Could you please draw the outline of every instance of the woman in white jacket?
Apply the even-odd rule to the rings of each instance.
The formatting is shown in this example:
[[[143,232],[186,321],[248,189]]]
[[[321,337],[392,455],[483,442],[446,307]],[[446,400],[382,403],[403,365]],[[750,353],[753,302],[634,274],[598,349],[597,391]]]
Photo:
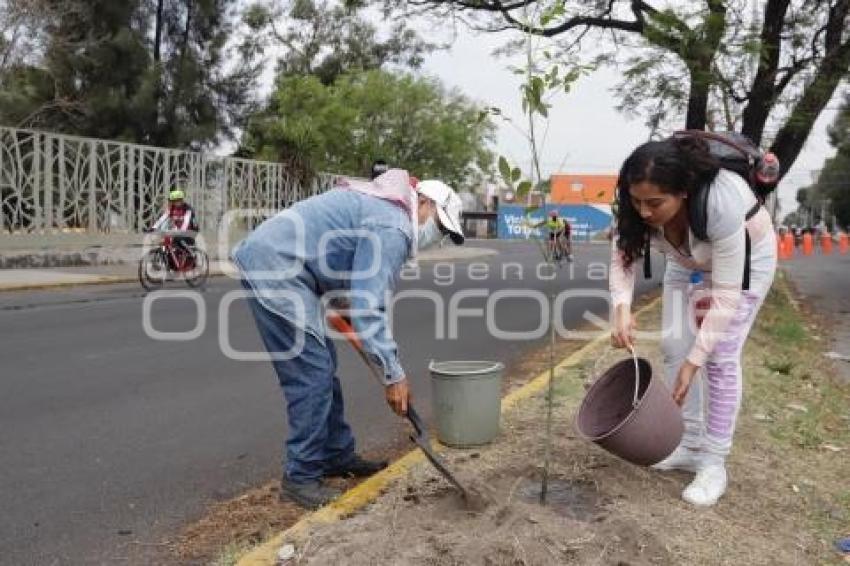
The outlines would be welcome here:
[[[634,324],[630,309],[636,264],[647,252],[647,243],[665,254],[667,260],[662,299],[663,323],[662,348],[667,381],[683,410],[685,432],[682,443],[669,458],[655,466],[658,470],[679,469],[696,473],[693,482],[683,491],[683,499],[695,505],[712,505],[724,494],[727,483],[725,460],[730,451],[742,392],[741,350],[754,320],[772,283],[776,266],[776,243],[771,218],[745,181],[735,173],[720,168],[703,141],[689,136],[644,144],[636,149],[623,164],[618,181],[618,200],[610,282],[614,312],[612,343],[618,347],[633,347]],[[694,307],[699,297],[691,297],[692,281],[702,279],[710,290],[710,307],[698,326]],[[693,231],[695,198],[707,189],[706,241],[698,239]],[[747,262],[747,246],[752,248]]]

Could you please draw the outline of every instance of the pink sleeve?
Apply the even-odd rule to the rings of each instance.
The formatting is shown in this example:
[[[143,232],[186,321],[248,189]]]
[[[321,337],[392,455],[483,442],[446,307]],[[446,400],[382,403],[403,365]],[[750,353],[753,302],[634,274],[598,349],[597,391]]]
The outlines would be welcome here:
[[[706,362],[710,354],[722,339],[736,312],[740,301],[745,258],[745,229],[742,224],[734,234],[712,243],[711,302],[710,307],[696,336],[693,347],[687,358],[695,366],[702,367]]]
[[[612,236],[612,245],[611,262],[609,278],[609,289],[611,293],[612,306],[615,307],[621,304],[631,305],[633,292],[635,282],[634,265],[625,267],[623,252],[619,250],[616,243],[618,236],[615,232]]]

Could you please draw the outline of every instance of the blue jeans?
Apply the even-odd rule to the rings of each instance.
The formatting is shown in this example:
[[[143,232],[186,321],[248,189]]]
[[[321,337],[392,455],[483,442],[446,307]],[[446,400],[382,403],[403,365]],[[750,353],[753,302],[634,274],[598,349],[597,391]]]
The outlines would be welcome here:
[[[343,399],[339,380],[336,375],[337,357],[333,342],[328,337],[322,342],[309,333],[303,333],[287,320],[263,307],[253,295],[248,301],[266,349],[270,352],[287,352],[294,345],[298,331],[304,334],[304,350],[297,356],[288,360],[276,360],[272,362],[282,388],[287,410],[289,433],[285,445],[285,476],[296,484],[319,480],[328,468],[344,465],[355,456],[355,442],[351,429],[344,419]]]

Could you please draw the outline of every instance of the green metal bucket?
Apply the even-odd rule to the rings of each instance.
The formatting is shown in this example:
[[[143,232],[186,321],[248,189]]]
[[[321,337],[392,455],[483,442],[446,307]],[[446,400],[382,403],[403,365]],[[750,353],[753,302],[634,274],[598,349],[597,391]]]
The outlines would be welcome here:
[[[483,445],[491,442],[499,434],[501,407],[501,386],[504,367],[503,363],[488,361],[458,361],[436,362],[432,361],[429,365],[432,381],[432,390],[433,412],[437,427],[437,438],[444,444],[454,447],[470,447]]]

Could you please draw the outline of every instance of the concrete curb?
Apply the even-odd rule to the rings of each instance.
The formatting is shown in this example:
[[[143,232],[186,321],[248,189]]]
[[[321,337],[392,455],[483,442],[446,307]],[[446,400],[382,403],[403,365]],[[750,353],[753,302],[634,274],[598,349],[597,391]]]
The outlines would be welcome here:
[[[498,250],[470,247],[471,248],[456,247],[454,248],[449,248],[448,253],[442,256],[436,252],[442,250],[430,250],[423,252],[415,258],[417,262],[457,262],[494,256],[499,254]]]
[[[138,277],[110,276],[99,276],[94,279],[67,281],[36,284],[32,283],[10,284],[0,284],[0,292],[51,289],[92,285],[101,285],[123,283],[138,281]]]
[[[96,275],[78,274],[78,279],[40,283],[32,282],[10,283],[0,283],[0,292],[50,289],[90,285],[99,285],[138,282],[138,277],[134,275]],[[455,255],[449,254],[443,257],[436,254],[432,257],[425,255],[417,259],[422,262],[458,262],[497,255],[499,251],[483,248],[469,248],[462,254]],[[235,267],[229,265],[228,269],[210,269],[210,277],[216,277],[226,275],[235,276],[236,272]],[[62,272],[58,268],[49,271]],[[211,263],[222,261],[220,260],[211,260]],[[0,270],[0,277],[2,277],[2,270]]]
[[[40,283],[0,283],[0,292],[55,289],[82,286],[88,286],[139,282],[138,276],[120,275],[121,276],[105,275],[86,275],[74,280]],[[210,269],[209,278],[228,275],[228,269],[219,269]]]
[[[414,449],[392,463],[385,469],[364,481],[346,492],[338,499],[326,506],[306,515],[286,530],[260,545],[239,559],[236,566],[275,566],[278,562],[277,553],[287,540],[293,539],[309,530],[311,526],[331,523],[347,517],[374,501],[394,481],[404,476],[410,468],[425,459],[420,449]],[[527,383],[503,397],[501,405],[501,410],[503,414],[511,410],[520,402],[544,390],[548,386],[549,371],[546,370]],[[578,365],[589,352],[607,340],[610,334],[602,332],[579,349],[563,359],[556,366],[555,371]],[[639,316],[653,308],[660,302],[660,298],[656,298],[633,315]],[[443,448],[435,441],[435,447],[438,451]]]

